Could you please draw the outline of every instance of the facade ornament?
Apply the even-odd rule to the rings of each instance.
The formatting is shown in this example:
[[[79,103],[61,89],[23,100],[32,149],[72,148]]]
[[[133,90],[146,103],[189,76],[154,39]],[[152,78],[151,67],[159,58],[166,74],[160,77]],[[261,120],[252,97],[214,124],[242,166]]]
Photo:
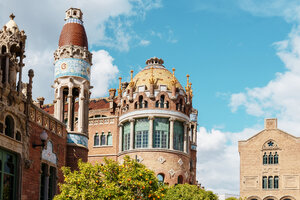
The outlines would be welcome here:
[[[178,163],[181,167],[183,164],[184,164],[181,158],[180,160],[179,158]]]
[[[189,175],[187,171],[185,173],[185,178],[188,179]]]
[[[129,85],[132,89],[134,87],[133,76],[133,70],[130,71],[131,75],[131,79]]]
[[[175,77],[175,68],[172,68],[173,74],[171,82],[172,85],[176,85],[177,81]]]
[[[167,172],[172,176],[170,177],[174,177],[175,173],[176,172],[172,169],[171,169]]]
[[[120,76],[119,78],[119,82],[118,95],[121,100],[122,94],[122,83],[121,82],[122,78]]]
[[[162,164],[167,160],[163,157],[161,155],[158,159],[158,161]]]
[[[153,66],[151,66],[151,76],[149,80],[150,85],[151,84],[154,84],[155,82],[155,80],[153,70]]]

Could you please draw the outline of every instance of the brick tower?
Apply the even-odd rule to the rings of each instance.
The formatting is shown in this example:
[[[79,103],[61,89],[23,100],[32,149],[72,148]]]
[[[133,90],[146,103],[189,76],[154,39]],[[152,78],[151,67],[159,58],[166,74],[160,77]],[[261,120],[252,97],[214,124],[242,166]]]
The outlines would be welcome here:
[[[76,168],[78,159],[82,159],[83,161],[87,161],[88,149],[88,109],[90,93],[90,71],[92,63],[92,55],[88,50],[88,42],[82,19],[82,13],[80,9],[75,8],[71,8],[66,11],[65,23],[61,32],[59,40],[59,48],[54,52],[55,63],[55,79],[53,87],[55,89],[54,112],[54,116],[61,121],[65,122],[67,126],[68,136],[67,161],[67,165],[74,169]],[[78,102],[78,106],[74,107],[76,102]]]

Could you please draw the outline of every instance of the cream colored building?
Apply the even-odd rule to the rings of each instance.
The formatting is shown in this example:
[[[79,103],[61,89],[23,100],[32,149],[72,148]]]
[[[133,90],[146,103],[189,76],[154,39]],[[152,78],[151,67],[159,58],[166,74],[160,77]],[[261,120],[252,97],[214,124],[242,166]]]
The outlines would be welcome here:
[[[300,173],[300,138],[291,135],[277,128],[277,119],[265,119],[265,128],[263,130],[247,140],[243,141],[239,141],[240,167],[240,197],[247,197],[247,200],[300,200],[300,189],[299,185]]]

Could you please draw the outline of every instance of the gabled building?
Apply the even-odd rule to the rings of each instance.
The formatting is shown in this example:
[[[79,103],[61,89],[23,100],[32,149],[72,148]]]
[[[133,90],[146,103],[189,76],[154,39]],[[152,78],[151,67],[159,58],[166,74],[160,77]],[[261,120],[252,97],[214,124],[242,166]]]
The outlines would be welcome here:
[[[265,119],[265,129],[255,135],[247,140],[243,141],[239,141],[240,165],[240,197],[247,197],[247,200],[296,200],[300,199],[300,138],[289,134],[277,128],[277,119]]]

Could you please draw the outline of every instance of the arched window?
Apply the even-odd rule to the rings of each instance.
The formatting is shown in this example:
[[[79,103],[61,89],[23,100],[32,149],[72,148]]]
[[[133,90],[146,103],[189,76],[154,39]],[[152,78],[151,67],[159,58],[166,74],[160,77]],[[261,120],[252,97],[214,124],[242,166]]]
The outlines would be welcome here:
[[[161,173],[157,175],[158,181],[160,183],[164,183],[164,174]]]
[[[160,108],[164,108],[164,105],[165,97],[166,96],[162,95],[160,97]]]
[[[144,101],[144,108],[148,108],[148,102],[146,101]]]
[[[21,141],[21,133],[18,131],[17,130],[16,136],[16,140]]]
[[[274,177],[270,176],[268,178],[268,189],[272,189],[273,187],[273,178]]]
[[[102,132],[100,140],[100,144],[101,146],[106,145],[106,137],[104,133],[105,132]]]
[[[180,99],[179,104],[179,110],[182,111],[183,101],[184,100]]]
[[[174,136],[173,141],[174,149],[177,150],[183,151],[184,132],[184,126],[182,122],[176,121],[174,123]]]
[[[126,151],[124,150],[129,150],[130,146],[130,124],[131,123],[128,122],[124,123],[123,130],[123,150]]]
[[[154,121],[154,138],[153,143],[154,141],[153,147],[156,148],[168,148],[168,144],[169,138],[168,140],[169,130],[169,119],[167,118],[155,118]]]
[[[272,152],[271,151],[269,155],[268,162],[269,164],[273,164],[274,163],[273,158]]]
[[[147,148],[148,146],[148,136],[149,126],[149,122],[148,118],[140,118],[135,121],[135,148]]]
[[[169,108],[169,101],[166,101],[166,108]]]
[[[279,178],[280,177],[276,176],[274,178],[274,189],[278,189],[279,187]]]
[[[155,106],[157,109],[159,106],[159,101],[156,101]]]
[[[137,102],[135,102],[134,107],[134,109],[137,109]]]
[[[262,187],[263,189],[267,189],[267,176],[263,176],[262,183]]]
[[[99,136],[97,132],[94,136],[94,146],[99,146]]]
[[[10,137],[14,138],[14,121],[12,117],[11,116],[7,116],[5,119],[5,127],[6,125],[5,131],[5,135],[9,136]]]
[[[143,96],[139,96],[139,102],[138,106],[139,108],[143,108]]]
[[[107,136],[107,145],[112,145],[112,134],[109,132]]]
[[[277,152],[275,152],[274,159],[274,164],[278,164],[278,160],[279,156],[278,156]]]
[[[178,182],[177,183],[179,184],[183,184],[183,177],[184,176],[180,175],[178,177]]]
[[[263,156],[263,164],[268,164],[268,157],[266,153],[266,151]]]

